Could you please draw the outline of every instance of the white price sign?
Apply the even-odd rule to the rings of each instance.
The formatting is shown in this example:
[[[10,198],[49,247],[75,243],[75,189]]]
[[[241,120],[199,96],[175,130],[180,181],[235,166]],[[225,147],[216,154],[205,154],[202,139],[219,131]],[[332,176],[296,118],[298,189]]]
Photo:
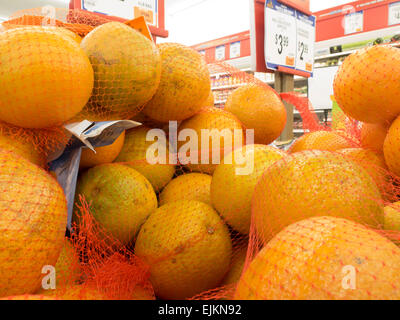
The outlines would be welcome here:
[[[120,17],[126,19],[132,19],[136,18],[140,16],[144,16],[148,24],[155,26],[157,26],[158,22],[158,0],[82,0],[82,9],[89,11],[94,12]]]
[[[268,68],[274,68],[274,66],[278,65],[290,67],[295,67],[296,46],[296,21],[295,10],[280,4],[275,1],[268,2],[273,5],[269,7],[267,3],[265,18],[265,56]]]
[[[388,23],[390,26],[400,24],[400,2],[395,2],[397,3],[391,3],[389,6],[389,21]]]
[[[225,60],[225,45],[220,46],[216,47],[215,54],[215,59],[216,61],[220,61]]]
[[[235,58],[236,58],[240,57],[241,53],[241,42],[239,41],[230,44],[230,59]]]
[[[296,69],[312,73],[313,72],[314,56],[315,30],[315,17],[310,17],[299,12],[297,12],[297,44],[296,65]]]
[[[364,16],[362,10],[361,12],[357,12],[351,13],[345,16],[344,21],[345,36],[346,35],[351,34],[364,31],[363,30],[363,18]]]
[[[313,74],[315,33],[315,17],[304,14],[279,2],[278,0],[267,0],[265,12],[265,56],[267,68],[277,70],[279,66],[286,67]]]

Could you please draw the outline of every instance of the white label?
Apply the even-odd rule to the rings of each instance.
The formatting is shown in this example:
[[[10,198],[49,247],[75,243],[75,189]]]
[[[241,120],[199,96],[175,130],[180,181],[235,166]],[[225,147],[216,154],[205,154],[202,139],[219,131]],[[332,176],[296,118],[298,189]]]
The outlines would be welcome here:
[[[389,21],[388,23],[391,27],[391,25],[395,25],[400,24],[400,2],[396,2],[389,5]]]
[[[296,69],[303,71],[309,72],[313,72],[314,54],[315,32],[315,27],[311,24],[303,20],[299,19],[297,22],[297,44],[296,65]]]
[[[147,23],[154,26],[157,26],[158,16],[157,4],[157,0],[82,0],[82,8],[88,11],[95,12],[120,17],[126,19],[133,19],[143,15],[145,18]]]
[[[226,60],[225,59],[225,46],[223,45],[221,46],[216,47],[215,56],[216,61]]]
[[[296,19],[294,16],[266,7],[265,31],[265,55],[267,63],[290,67],[295,67],[296,43]]]
[[[363,30],[363,12],[354,12],[356,13],[351,13],[345,16],[344,19],[344,23],[345,35],[351,34],[364,31]]]
[[[230,58],[236,58],[240,57],[241,53],[241,42],[239,41],[240,42],[235,42],[230,44]]]

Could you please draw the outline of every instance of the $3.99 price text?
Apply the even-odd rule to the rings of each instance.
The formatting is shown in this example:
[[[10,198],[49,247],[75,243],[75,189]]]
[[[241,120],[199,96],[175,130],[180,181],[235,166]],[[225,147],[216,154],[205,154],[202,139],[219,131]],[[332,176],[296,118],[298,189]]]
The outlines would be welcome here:
[[[289,46],[289,37],[281,34],[275,34],[275,44],[277,47],[277,49],[280,56],[282,53],[284,48]]]

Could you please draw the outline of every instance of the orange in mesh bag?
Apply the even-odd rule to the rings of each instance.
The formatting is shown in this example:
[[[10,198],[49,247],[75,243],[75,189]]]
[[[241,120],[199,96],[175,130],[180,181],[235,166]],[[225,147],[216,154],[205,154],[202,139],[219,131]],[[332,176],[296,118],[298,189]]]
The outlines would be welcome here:
[[[180,160],[189,170],[203,173],[212,174],[217,166],[221,161],[225,154],[230,153],[234,147],[243,146],[246,139],[241,122],[231,113],[221,109],[211,107],[202,110],[192,117],[180,123],[178,135],[182,138],[178,142],[178,148]],[[190,141],[193,141],[197,148],[193,149],[185,143]]]
[[[0,102],[0,120],[18,126],[28,128],[44,128],[61,125],[81,111],[91,95],[93,84],[93,69],[87,56],[76,41],[55,29],[37,26],[27,26],[6,31],[0,33],[0,61],[3,61],[0,68],[0,80],[2,84],[0,91],[2,98]]]
[[[67,206],[64,192],[55,180],[42,169],[12,152],[0,149],[0,205],[2,213],[0,217],[0,272],[2,276],[0,280],[0,296],[18,295],[35,293],[41,284],[42,274],[42,268],[47,265],[55,265],[62,247],[67,219]]]
[[[73,224],[70,240],[66,240],[64,249],[61,253],[55,266],[56,270],[57,281],[55,289],[42,289],[36,293],[35,299],[41,297],[60,300],[154,300],[154,292],[151,284],[148,280],[149,276],[148,266],[138,259],[129,248],[124,246],[98,223],[93,217],[90,206],[83,197],[79,197],[76,207],[79,224]]]
[[[0,121],[0,148],[12,151],[25,158],[35,164],[46,169],[47,169],[47,158],[53,153],[66,146],[70,138],[70,134],[62,127],[55,127],[43,129],[29,129],[11,125]]]
[[[174,43],[164,43],[157,45],[160,52],[162,60],[162,69],[160,86],[152,99],[144,107],[143,112],[152,119],[160,122],[177,121],[185,120],[200,111],[205,104],[210,92],[210,78],[206,63],[201,55],[193,49],[183,45]]]
[[[284,129],[286,124],[286,111],[285,106],[276,92],[266,84],[258,83],[251,83],[238,88],[229,95],[225,108],[226,110],[237,116],[246,128],[250,128],[255,130],[255,142],[267,145],[275,141],[280,135]]]
[[[260,299],[275,300],[279,299],[294,300],[349,300],[400,299],[400,275],[399,271],[400,261],[400,249],[386,238],[360,224],[344,219],[333,217],[316,217],[293,224],[283,230],[264,246],[250,263],[239,281],[235,295],[235,299]]]
[[[157,296],[163,299],[187,299],[204,291],[216,288],[222,281],[229,268],[232,252],[232,244],[228,229],[215,210],[210,206],[201,202],[190,200],[180,200],[162,206],[152,213],[141,228],[135,244],[135,254],[150,266],[150,278]]]
[[[226,220],[231,227],[242,234],[248,234],[250,230],[251,214],[251,201],[253,193],[257,183],[266,169],[280,159],[286,156],[286,153],[278,149],[269,146],[261,145],[249,145],[237,149],[230,154],[227,154],[221,164],[217,166],[212,178],[211,189],[211,195],[212,203],[215,208]]]
[[[383,227],[383,201],[380,193],[373,179],[362,167],[341,155],[324,151],[306,151],[283,158],[268,168],[258,183],[254,192],[252,208],[254,223],[258,236],[266,242],[288,225],[303,219],[316,216],[331,216],[347,218],[375,228]]]
[[[342,149],[352,148],[358,146],[347,137],[344,136],[338,132],[328,131],[316,131],[314,132],[308,133],[296,140],[289,150],[290,153],[294,153],[309,150],[334,151]]]
[[[345,59],[344,63],[340,67],[336,75],[334,82],[334,88],[335,98],[342,110],[349,116],[357,120],[369,123],[376,123],[387,124],[394,120],[394,118],[400,114],[400,101],[396,98],[400,88],[399,76],[400,74],[400,49],[382,44],[381,46],[374,46],[359,50]]]
[[[341,154],[342,154],[349,159],[362,166],[371,176],[378,187],[384,199],[390,200],[394,199],[392,189],[390,173],[387,171],[387,167],[384,159],[382,155],[376,154],[370,150],[363,149],[359,148],[350,148],[336,151]]]
[[[120,22],[110,22],[98,26],[86,36],[81,43],[82,48],[89,58],[93,67],[95,82],[92,96],[88,104],[77,119],[89,118],[94,121],[126,119],[135,115],[154,95],[159,85],[161,74],[161,57],[154,43],[136,30]]]
[[[388,132],[388,127],[384,125],[378,124],[373,124],[363,123],[360,132],[360,141],[362,147],[373,151],[379,154],[383,154],[383,148],[384,142]]]
[[[122,164],[107,164],[94,167],[83,173],[78,180],[76,192],[76,196],[83,195],[92,204],[91,213],[98,222],[123,245],[129,244],[136,236],[141,226],[148,217],[157,207],[157,197],[150,183],[142,174],[130,167]]]
[[[115,161],[116,162],[125,164],[139,172],[150,182],[153,187],[155,192],[160,192],[166,184],[170,182],[174,175],[175,171],[175,166],[169,163],[170,154],[168,148],[167,141],[153,141],[147,139],[147,135],[151,129],[145,126],[140,126],[127,131],[125,141],[121,151]],[[151,164],[152,160],[156,160],[159,156],[164,158],[164,163],[159,163]],[[149,153],[147,151],[155,151]]]

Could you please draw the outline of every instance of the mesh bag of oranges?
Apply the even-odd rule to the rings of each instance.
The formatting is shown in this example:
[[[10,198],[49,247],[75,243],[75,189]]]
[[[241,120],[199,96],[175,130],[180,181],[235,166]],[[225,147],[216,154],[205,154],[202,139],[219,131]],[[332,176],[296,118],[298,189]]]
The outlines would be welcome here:
[[[0,296],[6,299],[164,299],[399,299],[400,225],[397,130],[400,112],[392,98],[397,89],[398,49],[382,46],[365,49],[349,57],[339,70],[334,84],[335,100],[348,118],[346,125],[335,130],[321,125],[308,100],[291,93],[279,94],[260,80],[224,64],[214,66],[244,84],[230,94],[223,109],[213,106],[209,68],[200,54],[185,46],[173,43],[155,44],[125,24],[75,11],[58,11],[53,26],[43,26],[44,17],[32,10],[17,14],[5,23],[0,38],[6,51],[0,61],[10,61],[0,75],[7,84],[0,89],[5,97],[0,103],[0,119],[14,139],[26,135],[33,141],[38,132],[56,132],[64,124],[85,119],[93,121],[132,119],[144,124],[126,131],[111,145],[97,148],[96,153],[83,149],[76,189],[73,226],[65,238],[66,214],[65,196],[54,178],[37,165],[41,160],[0,145],[0,204],[3,208],[0,224],[0,269],[5,276],[0,282]],[[309,133],[299,139],[285,152],[272,144],[282,133],[288,119],[284,102],[294,105],[301,115],[304,127]]]
[[[349,56],[337,72],[334,83],[334,99],[347,117],[341,126],[334,129],[319,124],[318,118],[308,111],[313,109],[307,100],[285,93],[280,96],[295,105],[303,119],[304,129],[309,132],[295,141],[284,158],[277,161],[266,170],[258,181],[252,197],[252,215],[249,245],[245,267],[235,290],[234,299],[342,300],[399,300],[400,288],[398,284],[399,264],[399,180],[397,168],[398,119],[400,112],[393,97],[394,92],[398,92],[397,70],[400,60],[399,49],[384,45],[365,48]]]

